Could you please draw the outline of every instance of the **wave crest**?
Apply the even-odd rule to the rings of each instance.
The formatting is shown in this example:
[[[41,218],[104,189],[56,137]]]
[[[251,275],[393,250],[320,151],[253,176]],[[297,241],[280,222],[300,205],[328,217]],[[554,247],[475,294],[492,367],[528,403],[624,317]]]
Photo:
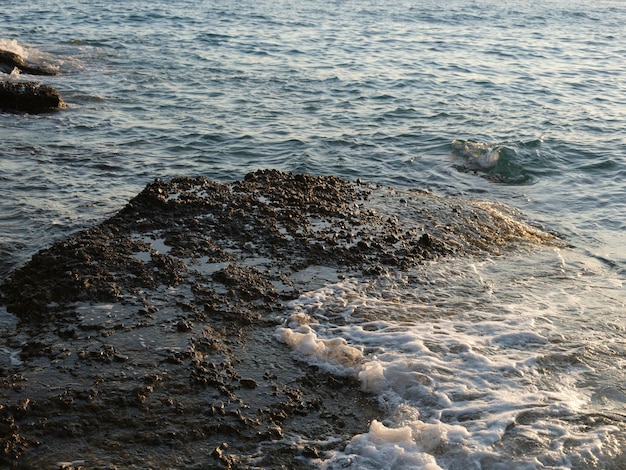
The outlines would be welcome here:
[[[536,181],[535,168],[539,168],[540,164],[536,148],[541,141],[537,140],[527,142],[509,143],[489,143],[472,140],[454,140],[451,145],[451,155],[455,163],[454,167],[461,172],[477,174],[492,181],[507,184],[531,184]]]

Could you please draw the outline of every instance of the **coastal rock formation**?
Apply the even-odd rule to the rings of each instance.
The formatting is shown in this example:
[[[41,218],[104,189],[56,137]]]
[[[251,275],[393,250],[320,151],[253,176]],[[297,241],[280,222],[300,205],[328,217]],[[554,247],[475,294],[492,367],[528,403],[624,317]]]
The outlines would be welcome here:
[[[7,73],[11,73],[16,68],[22,73],[26,73],[32,75],[40,75],[49,76],[56,75],[56,71],[43,65],[39,65],[27,62],[24,58],[15,52],[4,50],[0,50],[0,71]]]
[[[59,93],[51,86],[31,81],[14,81],[0,81],[0,109],[33,113],[39,113],[58,110],[66,107]],[[44,65],[40,65],[27,62],[23,57],[13,51],[0,50],[0,72],[11,74],[15,68],[21,73],[33,75],[56,75],[56,71]]]
[[[58,110],[67,107],[57,90],[50,86],[36,82],[16,81],[0,81],[0,109],[25,112],[30,113],[40,113]]]
[[[374,277],[415,267],[438,258],[504,253],[520,243],[559,244],[558,239],[520,221],[517,215],[503,207],[457,199],[444,199],[422,191],[399,192],[390,188],[331,177],[319,177],[264,170],[248,174],[243,181],[226,184],[200,177],[153,181],[112,218],[41,251],[0,285],[0,303],[16,316],[15,328],[0,335],[0,351],[13,351],[0,364],[0,464],[42,469],[63,464],[88,468],[311,468],[328,449],[339,447],[381,415],[377,406],[360,389],[356,377],[331,375],[315,367],[298,363],[274,336],[277,327],[290,315],[288,302],[306,290],[347,277]]]

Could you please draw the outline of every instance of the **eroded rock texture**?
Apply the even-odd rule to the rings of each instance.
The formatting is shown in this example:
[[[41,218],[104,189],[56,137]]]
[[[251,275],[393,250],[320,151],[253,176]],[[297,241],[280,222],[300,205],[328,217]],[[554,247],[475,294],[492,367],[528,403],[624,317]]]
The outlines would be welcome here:
[[[37,82],[21,81],[0,81],[0,109],[25,112],[30,113],[40,113],[58,110],[67,107],[57,90],[48,85]]]
[[[61,462],[96,468],[308,468],[329,448],[336,448],[357,433],[366,431],[370,420],[380,416],[376,404],[360,391],[356,378],[332,376],[295,361],[286,347],[274,339],[275,329],[286,316],[287,302],[320,282],[315,273],[324,273],[324,282],[349,276],[370,277],[419,266],[422,262],[450,256],[479,256],[503,252],[519,242],[558,243],[555,238],[518,221],[517,216],[493,205],[438,197],[421,191],[397,192],[390,188],[327,177],[289,174],[268,170],[248,174],[245,180],[224,185],[204,178],[181,178],[151,183],[114,217],[37,253],[28,264],[13,272],[0,287],[2,304],[19,319],[14,331],[3,334],[5,348],[19,352],[19,361],[0,363],[0,463],[27,468],[54,466]],[[295,434],[306,440],[293,443]]]

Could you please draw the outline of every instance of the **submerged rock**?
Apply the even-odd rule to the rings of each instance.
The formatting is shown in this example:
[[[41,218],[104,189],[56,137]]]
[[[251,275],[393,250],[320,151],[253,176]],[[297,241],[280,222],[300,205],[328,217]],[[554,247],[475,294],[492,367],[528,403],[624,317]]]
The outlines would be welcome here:
[[[4,50],[0,50],[0,71],[7,73],[11,73],[16,68],[22,73],[26,73],[32,75],[42,75],[49,76],[56,75],[56,71],[45,66],[29,63],[21,56],[15,52]]]
[[[0,108],[8,110],[19,111],[30,113],[40,113],[58,110],[67,107],[57,90],[50,86],[36,82],[16,81],[0,81]]]
[[[0,336],[4,349],[19,351],[19,363],[0,365],[5,379],[0,388],[0,462],[28,467],[48,467],[80,457],[87,468],[125,467],[190,468],[309,468],[327,449],[339,447],[357,433],[366,431],[370,420],[381,417],[376,404],[360,391],[356,376],[337,377],[294,361],[286,347],[274,339],[274,332],[289,310],[287,302],[315,286],[317,275],[327,280],[351,276],[378,276],[442,257],[498,254],[521,242],[554,244],[559,240],[522,222],[504,207],[455,199],[445,199],[421,191],[397,192],[390,188],[338,179],[266,170],[248,174],[243,182],[217,183],[201,177],[154,181],[112,218],[37,253],[28,264],[13,272],[0,287],[0,303],[19,318],[17,328]]]

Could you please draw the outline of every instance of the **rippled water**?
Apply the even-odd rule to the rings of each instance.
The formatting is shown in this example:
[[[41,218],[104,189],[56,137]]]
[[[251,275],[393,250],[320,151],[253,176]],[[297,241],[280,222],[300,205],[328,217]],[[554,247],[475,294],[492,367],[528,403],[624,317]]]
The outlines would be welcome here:
[[[358,329],[381,317],[368,331],[380,331],[379,335],[342,331],[343,337],[363,354],[365,365],[352,373],[370,375],[429,357],[457,371],[469,367],[480,371],[476,384],[467,376],[453,387],[494,386],[486,359],[456,359],[480,337],[512,362],[507,367],[536,380],[502,380],[513,392],[511,400],[488,401],[492,418],[474,420],[479,428],[491,422],[504,433],[516,407],[534,409],[542,395],[555,410],[526,421],[527,431],[499,441],[472,427],[428,431],[452,433],[464,449],[438,453],[398,437],[407,457],[425,454],[451,469],[462,455],[495,468],[511,448],[515,456],[538,442],[552,449],[524,461],[524,465],[620,467],[615,455],[624,441],[626,347],[624,340],[626,253],[626,133],[626,3],[617,1],[372,1],[127,1],[122,5],[107,1],[6,1],[0,16],[0,45],[59,68],[59,75],[44,80],[58,89],[69,106],[62,112],[44,115],[0,113],[2,148],[0,168],[0,275],[28,259],[38,248],[112,214],[153,178],[200,174],[222,181],[238,179],[249,171],[266,167],[371,180],[401,188],[428,187],[440,194],[466,196],[507,203],[566,238],[572,249],[480,264],[433,268],[446,283],[398,283],[390,293],[381,286],[353,288],[362,296],[404,296],[421,289],[430,292],[418,302],[432,310],[428,322],[449,321],[453,340],[467,345],[453,351],[403,350],[401,341],[387,332],[401,325],[416,344],[431,341],[405,322],[411,311],[349,320]],[[396,390],[408,374],[372,388],[383,397],[394,396],[405,409],[403,419],[390,418],[386,426],[459,426],[458,401],[426,403]],[[336,454],[334,462],[364,458],[363,442],[391,443],[394,439],[377,427],[353,445],[354,457]],[[571,429],[577,421],[599,421],[597,408],[613,417],[585,432]],[[433,393],[447,394],[447,380],[432,373]],[[514,336],[489,327],[500,313]],[[559,399],[552,388],[571,372],[573,378]],[[543,442],[544,418],[570,421],[552,428]],[[384,359],[366,352],[370,340],[391,355]],[[313,333],[320,338],[338,333],[322,322]],[[330,308],[343,294],[339,290],[322,302],[320,309]],[[486,285],[491,293],[477,306],[476,292]],[[587,369],[567,363],[569,355],[578,356]],[[566,359],[540,361],[558,350]],[[525,386],[539,395],[527,400]]]

